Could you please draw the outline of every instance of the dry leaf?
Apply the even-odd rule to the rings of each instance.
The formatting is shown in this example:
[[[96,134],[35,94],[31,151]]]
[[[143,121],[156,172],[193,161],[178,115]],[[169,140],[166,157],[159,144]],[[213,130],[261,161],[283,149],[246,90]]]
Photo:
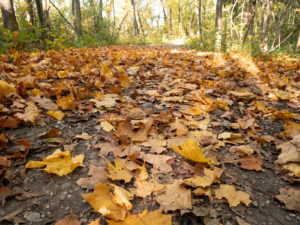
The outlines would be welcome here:
[[[233,152],[237,153],[242,156],[248,156],[252,155],[254,151],[252,147],[248,145],[241,145],[239,146],[234,146],[230,147],[229,151],[232,152]]]
[[[290,171],[290,175],[293,176],[299,177],[300,179],[300,163],[287,163],[283,165],[282,164],[282,168],[284,168],[286,170]]]
[[[47,111],[46,114],[58,120],[62,120],[65,114],[63,112],[59,111]]]
[[[0,80],[0,96],[4,96],[12,92],[15,92],[16,89],[15,88],[13,85],[9,84],[5,81],[4,80]]]
[[[96,167],[92,165],[89,168],[89,170],[88,175],[91,177],[81,178],[75,182],[82,188],[93,189],[97,183],[106,183],[107,181],[107,172],[105,167]]]
[[[60,176],[66,175],[72,172],[79,166],[84,167],[83,160],[85,155],[81,154],[71,158],[70,153],[69,151],[63,152],[62,153],[60,149],[57,149],[53,154],[43,159],[43,161],[30,161],[26,164],[25,168],[40,168],[46,166],[45,171],[49,173],[54,173]]]
[[[210,160],[205,158],[201,149],[198,145],[197,142],[195,142],[188,138],[186,138],[186,144],[184,144],[178,145],[181,147],[173,146],[172,149],[186,158],[196,162],[212,164]]]
[[[178,136],[186,135],[188,131],[188,130],[180,121],[177,117],[176,118],[175,122],[171,124],[170,129],[171,131],[175,131],[175,134]]]
[[[162,210],[160,209],[156,210],[151,212],[149,212],[146,210],[141,213],[137,214],[139,215],[132,214],[128,215],[124,221],[116,221],[110,220],[108,221],[108,225],[171,225],[172,223],[172,215],[170,215],[162,214]]]
[[[69,215],[65,216],[62,220],[59,220],[59,221],[54,224],[56,225],[80,225],[81,223],[77,220],[77,216],[73,214],[72,210]]]
[[[256,157],[252,157],[254,156],[250,157],[247,157],[239,159],[239,163],[242,165],[240,167],[244,169],[251,170],[260,171],[262,170],[263,160],[260,156]]]
[[[279,164],[284,164],[288,162],[300,162],[300,135],[293,137],[293,140],[290,141],[280,145],[277,148],[281,149],[281,153],[278,157],[278,158],[275,162]]]
[[[73,138],[83,139],[85,140],[89,140],[93,137],[91,136],[87,133],[83,133],[79,135],[77,135]]]
[[[284,203],[286,208],[290,210],[294,210],[300,212],[300,189],[296,187],[295,188],[289,187],[283,187],[285,188],[280,188],[280,194],[276,196],[277,199]]]
[[[178,209],[190,209],[192,208],[191,195],[191,190],[189,189],[184,188],[182,184],[182,180],[174,180],[173,184],[168,184],[163,194],[159,195],[156,199],[156,201],[160,204],[164,211],[174,211]]]
[[[144,198],[152,194],[152,193],[156,194],[156,193],[161,191],[166,188],[166,185],[164,184],[158,183],[155,179],[151,179],[148,181],[138,181],[140,180],[135,181],[135,187],[137,188],[132,188],[130,189],[132,193],[133,193],[137,196]]]
[[[36,119],[40,113],[42,111],[38,110],[38,109],[34,103],[30,101],[31,102],[26,102],[27,106],[24,113],[16,113],[14,116],[21,120],[23,120],[25,122],[32,122],[30,123],[34,124]]]
[[[74,97],[70,95],[71,96],[66,96],[62,97],[56,101],[57,104],[61,109],[66,110],[75,110],[76,108],[75,101]]]
[[[108,177],[113,180],[124,180],[125,183],[129,183],[134,175],[134,173],[129,170],[125,167],[125,162],[117,159],[115,161],[114,159],[115,166],[110,163],[109,161],[106,161],[108,173]]]
[[[221,184],[219,188],[220,189],[215,190],[215,197],[218,199],[226,198],[231,208],[232,207],[239,205],[240,203],[244,203],[247,206],[252,202],[249,197],[250,197],[250,195],[244,192],[240,191],[236,191],[235,187],[231,185],[223,184]]]
[[[95,188],[93,193],[84,194],[82,195],[85,200],[94,208],[95,212],[101,213],[102,214],[109,218],[116,220],[124,220],[126,216],[126,210],[116,203],[115,203],[113,194],[110,191],[106,184],[96,184]]]
[[[112,126],[109,122],[105,121],[101,122],[100,124],[102,128],[105,132],[109,132],[113,130],[114,130],[114,126]]]

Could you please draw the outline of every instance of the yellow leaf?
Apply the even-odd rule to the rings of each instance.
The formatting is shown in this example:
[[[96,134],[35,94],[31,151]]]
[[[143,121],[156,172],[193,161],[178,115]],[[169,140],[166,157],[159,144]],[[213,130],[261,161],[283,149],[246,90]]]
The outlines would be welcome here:
[[[77,220],[77,216],[73,214],[72,210],[69,215],[65,216],[63,219],[56,222],[55,225],[80,225],[81,223]]]
[[[85,200],[93,207],[95,211],[100,213],[108,217],[109,218],[116,220],[124,220],[126,215],[126,210],[125,210],[119,205],[114,201],[114,197],[110,191],[106,184],[102,184],[100,183],[96,185],[96,186],[93,193],[84,194],[82,195]]]
[[[44,170],[49,173],[53,173],[58,175],[61,176],[66,175],[72,172],[79,166],[84,167],[83,160],[85,155],[81,154],[71,158],[70,153],[69,151],[63,152],[62,153],[60,149],[57,149],[53,154],[43,159],[43,161],[30,161],[26,164],[25,168],[40,168],[46,166]]]
[[[104,121],[100,123],[102,128],[105,132],[109,132],[115,129],[114,126],[112,126],[109,122],[105,121]]]
[[[163,194],[159,195],[156,199],[157,201],[165,211],[173,211],[179,209],[190,209],[192,208],[191,195],[191,190],[189,189],[184,188],[182,184],[182,180],[176,180],[172,183],[174,184],[167,185],[167,186]]]
[[[132,178],[135,175],[130,170],[126,169],[125,164],[126,163],[121,161],[117,159],[114,161],[115,165],[116,166],[112,165],[109,161],[106,161],[108,173],[108,177],[113,180],[124,180],[126,184],[127,183],[130,182]]]
[[[50,111],[50,110],[46,112],[46,114],[58,120],[62,120],[64,116],[64,113],[60,111]]]
[[[5,81],[4,80],[0,80],[0,95],[3,96],[7,95],[8,93],[13,92],[15,91],[15,87],[9,84]]]
[[[285,132],[287,136],[293,138],[298,135],[300,135],[300,124],[289,121],[286,121],[284,126],[285,128]]]
[[[57,104],[61,109],[66,110],[75,110],[76,108],[76,106],[74,102],[75,100],[73,96],[66,96],[62,97],[56,101]]]
[[[248,206],[252,201],[249,199],[250,195],[242,191],[236,191],[235,187],[231,185],[223,184],[221,184],[219,189],[215,190],[215,197],[218,199],[226,198],[231,208],[232,207],[239,205],[241,202]]]
[[[37,95],[42,96],[43,94],[43,92],[39,89],[35,89],[37,88],[30,90],[30,93],[34,96],[39,96]]]
[[[95,98],[99,101],[102,101],[103,100],[103,96],[102,92],[98,91],[96,92],[93,93],[93,94]]]
[[[283,168],[291,172],[290,175],[299,177],[300,179],[300,163],[287,163],[281,166],[283,167]]]
[[[186,138],[186,144],[184,143],[180,145],[181,149],[180,148],[176,146],[172,146],[172,149],[186,158],[196,162],[205,163],[211,164],[210,160],[205,158],[201,149],[198,145],[198,143],[193,141],[189,138]]]
[[[134,195],[128,191],[122,188],[112,184],[110,184],[110,185],[114,191],[114,201],[120,206],[124,209],[129,210],[132,208],[132,205],[129,200],[133,199]]]
[[[282,120],[295,118],[297,115],[288,111],[284,110],[280,110],[282,111],[277,111],[271,114],[269,117],[271,120],[282,119]]]
[[[140,180],[135,181],[135,184],[136,188],[129,189],[135,194],[135,195],[140,197],[144,198],[154,193],[154,194],[160,191],[161,191],[166,188],[166,185],[158,183],[155,179],[152,179],[148,181],[138,181]]]
[[[170,215],[162,214],[162,210],[160,209],[150,212],[147,211],[147,208],[144,212],[137,214],[139,215],[132,214],[128,215],[124,221],[116,221],[110,220],[108,221],[108,225],[171,225],[172,223],[172,215]]]
[[[214,183],[219,182],[219,178],[222,173],[220,174],[218,170],[209,170],[211,169],[204,168],[204,176],[196,176],[186,179],[183,181],[186,185],[194,187],[203,187],[203,188],[211,186]],[[221,172],[224,170],[220,169],[219,170],[223,170]]]
[[[124,74],[120,74],[119,79],[118,77],[119,84],[120,82],[121,87],[125,88],[129,88],[130,86],[130,80],[128,76]]]

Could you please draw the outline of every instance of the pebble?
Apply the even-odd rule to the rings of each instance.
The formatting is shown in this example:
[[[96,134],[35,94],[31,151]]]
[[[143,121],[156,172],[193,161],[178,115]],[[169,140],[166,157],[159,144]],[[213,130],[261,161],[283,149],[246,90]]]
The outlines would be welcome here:
[[[285,218],[287,221],[291,221],[292,219],[290,216],[286,215]]]
[[[87,223],[89,221],[85,218],[81,218],[80,221],[82,223]]]
[[[256,208],[258,205],[257,201],[253,201],[252,203]]]
[[[42,222],[40,215],[40,213],[36,212],[26,212],[24,216],[24,218],[31,222],[35,223]]]
[[[65,191],[60,194],[58,195],[60,196],[58,196],[61,201],[65,200],[67,196],[68,192],[66,191]]]

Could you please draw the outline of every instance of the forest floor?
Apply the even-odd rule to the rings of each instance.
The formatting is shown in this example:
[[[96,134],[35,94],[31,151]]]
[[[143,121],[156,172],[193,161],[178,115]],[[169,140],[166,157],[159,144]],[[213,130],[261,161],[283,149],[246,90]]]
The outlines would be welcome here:
[[[16,52],[0,56],[0,85],[1,109],[0,126],[2,130],[0,137],[1,156],[0,161],[1,187],[0,192],[2,203],[0,210],[0,224],[113,224],[172,224],[193,225],[199,224],[212,225],[300,224],[300,62],[293,59],[259,58],[238,54],[203,53],[174,46],[126,47],[112,47],[88,48],[30,53]],[[71,161],[66,154],[54,152],[58,149],[70,153],[76,160]],[[44,160],[44,164],[33,162]]]

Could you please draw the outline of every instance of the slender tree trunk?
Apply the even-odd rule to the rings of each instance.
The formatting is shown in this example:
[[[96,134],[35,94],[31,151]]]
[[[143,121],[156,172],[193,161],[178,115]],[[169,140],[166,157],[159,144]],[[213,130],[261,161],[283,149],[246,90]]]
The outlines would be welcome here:
[[[201,9],[202,1],[200,0],[198,0],[198,22],[199,38],[199,43],[201,47],[202,45],[202,33],[201,18]]]
[[[78,0],[72,0],[72,10],[73,22],[76,32],[76,38],[78,39],[79,36],[82,36],[83,32],[82,34],[82,23],[81,23],[82,21],[80,5],[80,1]]]
[[[172,8],[170,5],[169,12],[169,24],[170,28],[171,36],[173,36],[173,17],[172,12]]]
[[[35,26],[36,25],[35,21],[35,17],[33,8],[33,4],[32,0],[26,0],[25,2],[27,10],[26,14],[27,20],[32,26]]]
[[[42,4],[43,14],[45,26],[46,27],[50,29],[51,27],[50,18],[49,13],[48,0],[42,0]]]
[[[14,31],[18,31],[19,29],[15,14],[14,8],[13,5],[13,0],[0,0],[0,5],[3,19],[4,27],[9,30],[13,32]]]
[[[116,18],[115,17],[115,2],[116,1],[112,0],[112,4],[113,16],[113,23],[115,27]]]
[[[243,33],[244,21],[244,8],[245,2],[244,1],[242,2],[241,11],[240,26],[240,34],[239,35],[241,39],[243,37]]]
[[[239,42],[241,42],[239,34],[234,23],[234,10],[236,5],[238,1],[239,0],[235,0],[235,1],[231,8],[230,13],[230,34],[229,43],[229,47],[231,50],[233,43],[233,30],[235,30],[235,32],[239,40]]]
[[[43,8],[42,5],[42,0],[35,0],[36,2],[36,6],[39,19],[40,23],[40,26],[43,27],[44,27],[45,22],[44,24]]]
[[[181,29],[182,25],[181,22],[182,24],[181,11],[182,11],[181,4],[181,0],[178,0],[178,32],[180,37],[181,35]]]
[[[140,33],[138,25],[136,16],[136,12],[135,1],[133,0],[131,0],[131,2],[133,10],[133,23],[135,31],[135,35],[139,35]]]
[[[145,37],[145,33],[143,27],[142,21],[140,15],[139,10],[137,10],[137,14],[140,27],[141,30],[144,37]]]
[[[167,17],[165,8],[164,3],[164,1],[162,0],[160,0],[163,11],[164,21],[165,24],[167,24]]]
[[[263,52],[267,52],[268,50],[268,39],[269,25],[271,17],[271,9],[273,1],[274,0],[267,0],[266,11],[264,18],[263,27],[263,31],[262,29],[263,34],[262,47]]]
[[[100,0],[100,20],[102,24],[103,21],[103,0]]]
[[[300,31],[299,29],[298,40],[296,46],[295,53],[300,52]]]
[[[242,49],[244,45],[248,35],[250,32],[252,28],[253,31],[253,24],[254,18],[256,14],[256,0],[252,0],[250,3],[250,15],[249,15],[247,24],[246,29],[243,40],[241,47],[241,49]]]
[[[215,49],[218,51],[222,50],[221,49],[222,33],[222,8],[223,0],[217,0],[216,9],[216,15],[215,24],[216,34]]]

